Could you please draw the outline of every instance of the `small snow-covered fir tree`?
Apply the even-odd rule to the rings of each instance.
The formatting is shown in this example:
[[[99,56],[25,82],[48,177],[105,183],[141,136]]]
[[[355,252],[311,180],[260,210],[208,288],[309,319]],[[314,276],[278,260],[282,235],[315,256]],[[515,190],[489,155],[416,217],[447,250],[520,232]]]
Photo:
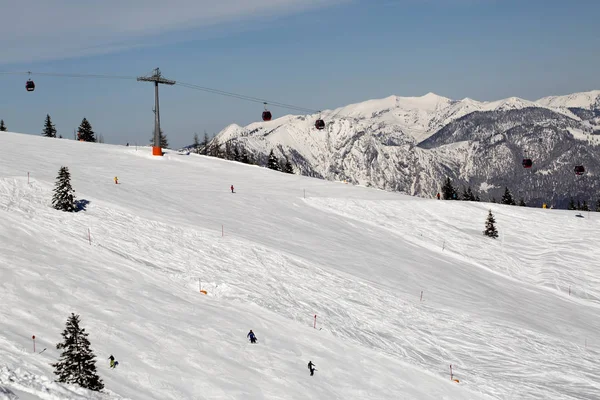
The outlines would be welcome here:
[[[458,199],[457,193],[455,188],[453,186],[449,177],[448,176],[445,182],[445,183],[442,187],[442,192],[444,201],[445,200],[449,200]]]
[[[0,120],[0,131],[7,131],[7,129],[3,120]]]
[[[485,226],[486,228],[483,232],[484,235],[489,237],[496,238],[498,237],[498,232],[494,224],[496,222],[492,213],[490,209],[489,212],[486,222]]]
[[[268,160],[267,164],[267,168],[275,170],[280,171],[279,163],[278,159],[275,155],[273,150],[271,149]]]
[[[72,313],[67,321],[65,330],[61,333],[64,340],[56,345],[57,349],[63,350],[57,363],[51,364],[55,369],[54,373],[58,376],[57,381],[71,384],[75,384],[93,391],[99,391],[103,389],[104,385],[101,379],[96,372],[95,356],[90,347],[90,343],[88,339],[88,335],[83,328],[79,325],[80,321],[79,316]]]
[[[55,138],[56,136],[57,131],[48,113],[44,124],[44,128],[42,132],[42,135],[46,137],[51,137]]]
[[[53,207],[58,210],[69,212],[73,212],[76,210],[75,203],[74,190],[71,185],[68,167],[61,167],[56,181],[52,203]]]

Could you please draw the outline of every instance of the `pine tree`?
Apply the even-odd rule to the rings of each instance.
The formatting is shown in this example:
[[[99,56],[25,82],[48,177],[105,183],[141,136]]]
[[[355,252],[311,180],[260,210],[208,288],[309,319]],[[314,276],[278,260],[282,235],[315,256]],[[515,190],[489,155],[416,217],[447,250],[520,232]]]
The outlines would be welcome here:
[[[209,137],[207,132],[205,130],[204,134],[204,138],[202,144],[202,154],[206,156],[209,154],[209,144],[210,142]]]
[[[245,147],[242,147],[242,149],[240,159],[241,162],[246,164],[250,164],[250,158],[248,153]],[[600,205],[600,200],[599,203]]]
[[[70,180],[70,175],[68,167],[61,167],[56,181],[52,203],[55,209],[67,212],[72,212],[76,211],[74,196],[74,190],[71,185]]]
[[[507,187],[505,187],[505,192],[502,198],[501,203],[503,204],[510,205],[514,205],[516,204],[512,196],[512,195]]]
[[[468,193],[466,188],[463,185],[463,191],[461,195],[461,200],[465,201],[469,201],[470,199],[469,193]]]
[[[279,171],[280,170],[279,165],[278,159],[274,154],[274,153],[273,149],[271,149],[268,160],[267,167],[267,168]]]
[[[91,125],[86,118],[83,118],[82,122],[79,127],[78,132],[78,139],[83,141],[90,142],[96,142],[96,139]]]
[[[50,137],[55,138],[56,136],[57,131],[55,127],[52,123],[49,115],[48,113],[44,124],[44,128],[42,132],[42,135],[46,137]]]
[[[446,181],[442,188],[443,199],[446,200],[451,200],[456,193],[456,192],[453,186],[449,177],[447,177]]]
[[[292,165],[289,159],[289,158],[286,157],[286,161],[283,170],[284,173],[294,174],[294,170]]]
[[[570,201],[568,206],[568,210],[575,210],[576,208],[575,203],[573,198],[571,196]]]
[[[486,229],[483,232],[484,235],[489,237],[496,238],[498,237],[498,232],[494,224],[496,222],[490,209],[489,212],[485,225]]]
[[[588,206],[586,201],[584,200],[582,205],[581,207],[581,211],[590,211],[589,207]]]
[[[7,129],[3,120],[1,118],[0,120],[0,131],[7,131]]]
[[[233,160],[234,155],[233,152],[233,146],[231,142],[232,141],[229,141],[225,142],[225,159],[229,160]]]
[[[519,204],[519,206],[521,206],[525,207],[526,205],[526,203],[525,203],[523,198],[521,198]]]
[[[241,161],[241,156],[238,144],[236,143],[233,150],[233,160],[239,162]]]
[[[223,158],[223,152],[221,148],[221,145],[217,137],[214,137],[212,141],[210,142],[210,146],[209,155],[213,157],[222,158]]]
[[[200,149],[200,145],[199,138],[197,133],[195,133],[194,136],[194,140],[193,145],[194,151],[195,153],[199,153]]]
[[[56,345],[57,349],[64,349],[58,362],[51,365],[55,368],[54,374],[58,376],[57,382],[75,384],[93,391],[99,391],[103,389],[104,385],[101,378],[96,374],[95,356],[90,347],[90,343],[87,338],[88,334],[79,325],[79,316],[72,313],[67,321],[65,329],[62,334],[64,341]]]
[[[167,135],[165,135],[161,128],[159,132],[160,138],[160,147],[163,149],[167,149],[169,146],[167,138]]]

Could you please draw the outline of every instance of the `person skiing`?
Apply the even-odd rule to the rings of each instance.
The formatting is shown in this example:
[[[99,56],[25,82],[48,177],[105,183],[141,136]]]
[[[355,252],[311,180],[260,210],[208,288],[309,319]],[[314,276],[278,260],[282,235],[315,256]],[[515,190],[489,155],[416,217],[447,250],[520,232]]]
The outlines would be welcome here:
[[[111,354],[109,358],[110,362],[110,368],[115,368],[118,363],[117,361],[116,363],[114,356]]]
[[[438,191],[437,195],[437,199],[440,200],[440,194]]]
[[[247,337],[249,337],[251,343],[256,343],[257,339],[255,335],[251,329],[247,335]]]
[[[234,187],[232,184],[230,188],[231,189],[231,193],[234,193]]]
[[[114,178],[115,184],[118,184],[118,178],[116,175]]]
[[[308,366],[309,371],[310,369],[310,375],[313,376],[316,369],[313,367],[316,365],[311,362],[313,361],[309,361]]]

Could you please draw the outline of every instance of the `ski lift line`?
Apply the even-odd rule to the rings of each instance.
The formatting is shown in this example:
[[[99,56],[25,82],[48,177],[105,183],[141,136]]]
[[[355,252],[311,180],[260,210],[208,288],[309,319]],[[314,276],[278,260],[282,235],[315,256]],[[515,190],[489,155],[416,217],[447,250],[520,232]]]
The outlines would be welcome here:
[[[113,75],[91,74],[73,74],[59,73],[33,72],[29,71],[25,72],[0,71],[0,75],[30,75],[49,76],[56,77],[79,78],[92,78],[115,79],[129,79],[134,80],[137,78],[134,76],[123,76]]]
[[[221,90],[178,81],[176,84],[188,88],[206,92],[253,102],[264,103],[274,106],[307,113],[320,113],[320,110],[316,110],[279,102],[259,98]],[[109,79],[132,80],[137,80],[137,76],[125,76],[101,74],[86,74],[64,73],[32,72],[30,71],[0,71],[0,75],[33,75],[70,78],[94,78]]]
[[[321,111],[312,109],[296,106],[284,103],[277,102],[245,95],[215,89],[192,84],[183,82],[177,82],[177,86],[178,85],[188,88],[206,92],[219,95],[231,97],[252,102],[261,103],[283,108],[304,112],[311,113],[318,113]]]

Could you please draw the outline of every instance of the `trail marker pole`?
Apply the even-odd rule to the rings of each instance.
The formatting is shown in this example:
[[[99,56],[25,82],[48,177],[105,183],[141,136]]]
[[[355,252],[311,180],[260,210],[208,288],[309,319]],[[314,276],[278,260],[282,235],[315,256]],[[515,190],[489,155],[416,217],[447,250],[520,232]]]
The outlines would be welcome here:
[[[32,336],[33,344],[33,350],[34,354],[36,352],[35,347],[35,335]]]
[[[423,291],[421,291],[420,296],[420,301],[422,301],[423,295]]]
[[[305,189],[303,189],[304,193],[304,198],[306,198],[306,194],[305,191],[306,193]]]
[[[89,227],[88,229],[88,237],[89,243],[91,246],[91,232]]]
[[[450,363],[450,375],[452,381],[453,379],[452,364],[451,365]]]
[[[571,294],[571,287],[569,284],[569,297]]]
[[[314,329],[316,329],[316,324],[317,316],[315,313],[314,318]]]
[[[28,179],[28,186],[30,182],[30,172],[27,173]]]

